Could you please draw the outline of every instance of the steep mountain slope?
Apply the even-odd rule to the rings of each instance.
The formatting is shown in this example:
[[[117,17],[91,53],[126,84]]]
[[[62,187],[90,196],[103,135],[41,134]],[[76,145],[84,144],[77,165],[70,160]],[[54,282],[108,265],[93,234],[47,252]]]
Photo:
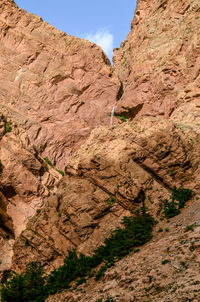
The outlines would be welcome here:
[[[140,0],[138,2],[134,17],[131,25],[132,29],[127,38],[122,44],[120,49],[115,51],[114,56],[114,66],[115,74],[122,80],[124,93],[117,106],[117,112],[124,116],[132,119],[143,115],[160,116],[168,117],[179,106],[184,103],[187,103],[199,98],[200,93],[199,86],[199,68],[200,40],[199,33],[200,23],[199,0],[185,0],[181,1],[177,0]]]
[[[10,268],[11,257],[4,257],[5,249],[12,250],[13,238],[18,236],[27,223],[27,219],[35,214],[37,209],[41,207],[52,188],[61,177],[59,173],[46,164],[43,158],[55,165],[57,169],[64,169],[71,153],[81,145],[94,127],[100,124],[109,124],[110,117],[108,115],[111,111],[119,89],[117,84],[111,78],[111,69],[109,61],[100,48],[90,42],[69,36],[42,21],[40,17],[30,14],[18,8],[12,0],[3,0],[0,4],[0,37],[1,41],[0,52],[0,111],[1,115],[0,150],[0,159],[2,169],[0,187],[2,196],[1,205],[1,227],[0,232],[4,238],[2,244],[2,257],[0,265],[2,269]],[[5,210],[7,204],[7,214]]]
[[[162,204],[165,198],[169,196],[173,187],[183,185],[198,193],[200,189],[199,184],[199,167],[197,159],[200,146],[200,128],[196,125],[199,120],[198,116],[194,123],[189,123],[186,114],[179,129],[179,121],[174,117],[172,121],[144,118],[135,123],[126,124],[117,127],[112,130],[102,127],[93,131],[89,139],[70,160],[65,175],[59,184],[57,194],[49,198],[42,210],[31,220],[15,245],[14,263],[22,269],[25,260],[41,260],[41,253],[43,256],[43,261],[56,264],[60,257],[63,258],[69,248],[75,248],[84,253],[91,253],[110,234],[110,230],[115,229],[125,215],[130,211],[144,203],[154,215],[160,217]],[[200,108],[193,109],[193,113],[200,117]],[[109,202],[114,197],[113,204]],[[45,245],[45,255],[42,253]]]
[[[11,118],[18,114],[18,122],[28,135],[27,140],[46,155],[61,168],[65,166],[71,151],[77,148],[95,125],[101,124],[110,120],[106,114],[111,111],[117,92],[117,87],[110,78],[111,74],[111,69],[109,61],[100,48],[84,40],[69,36],[59,31],[37,17],[17,8],[12,0],[3,0],[0,5],[1,33],[1,94],[1,108]]]
[[[11,269],[21,272],[30,261],[41,261],[48,271],[62,264],[69,250],[74,248],[79,252],[89,255],[118,227],[124,216],[129,216],[133,210],[145,205],[158,221],[152,241],[148,243],[137,253],[133,252],[106,273],[102,281],[89,280],[81,289],[49,297],[48,301],[106,301],[110,295],[115,301],[199,301],[199,276],[200,174],[199,156],[200,144],[200,5],[198,0],[139,0],[130,32],[120,49],[115,50],[113,70],[100,48],[86,41],[67,36],[36,17],[21,10],[11,1],[3,0],[0,8],[2,48],[1,108],[2,115],[0,127],[1,193],[0,227],[2,246],[0,250],[1,271]],[[190,188],[194,193],[192,199],[182,213],[168,222],[161,220],[164,200],[169,197],[174,186]],[[109,127],[110,113],[116,103],[116,114],[113,127]],[[193,225],[192,230],[185,231],[186,225]]]
[[[99,245],[102,234],[106,237],[105,227],[110,229],[110,224],[116,228],[117,219],[112,216],[117,214],[119,206],[130,211],[145,204],[158,221],[152,241],[141,248],[137,254],[133,252],[107,271],[102,279],[98,282],[91,278],[87,280],[86,284],[62,294],[51,297],[47,301],[93,301],[107,301],[107,297],[112,297],[114,301],[198,301],[199,295],[199,244],[200,204],[199,169],[198,156],[200,148],[200,130],[199,125],[200,109],[190,104],[185,106],[184,114],[180,114],[179,110],[171,116],[170,120],[161,120],[157,118],[143,118],[111,129],[103,128],[95,129],[88,140],[71,159],[67,170],[70,180],[70,187],[65,186],[66,190],[60,208],[61,221],[73,225],[75,211],[71,211],[71,185],[75,179],[78,186],[74,200],[74,205],[77,205],[76,197],[81,190],[87,190],[87,201],[94,205],[97,214],[101,203],[105,205],[114,195],[115,201],[110,207],[109,212],[105,213],[103,218],[94,216],[94,207],[87,208],[86,213],[82,211],[87,202],[81,203],[77,216],[81,222],[84,216],[89,233],[78,246],[78,251],[89,253]],[[178,217],[168,220],[162,218],[164,200],[169,198],[172,188],[179,185],[192,189],[195,195],[191,201]],[[23,244],[24,255],[36,254],[39,260],[39,255]],[[89,191],[86,184],[89,180],[94,189]],[[74,234],[68,231],[67,235],[75,238]],[[93,230],[89,229],[90,223],[94,223]],[[60,222],[57,227],[57,235],[61,226]],[[36,240],[32,231],[32,241]],[[102,200],[102,192],[104,192],[104,199]],[[192,111],[193,121],[190,120]],[[85,224],[80,230],[84,230]],[[124,211],[123,215],[128,215]],[[26,236],[26,232],[22,233]]]

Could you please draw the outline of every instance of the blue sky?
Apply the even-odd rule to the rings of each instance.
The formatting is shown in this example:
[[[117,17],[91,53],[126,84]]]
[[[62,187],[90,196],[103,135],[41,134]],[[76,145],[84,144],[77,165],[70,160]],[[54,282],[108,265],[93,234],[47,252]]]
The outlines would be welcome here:
[[[121,42],[125,39],[130,30],[130,26],[136,5],[136,0],[75,0],[71,1],[63,0],[14,0],[19,7],[24,9],[31,13],[39,15],[46,21],[57,28],[67,33],[67,34],[87,39],[101,46],[107,54],[110,59],[112,59],[112,49],[120,46]]]

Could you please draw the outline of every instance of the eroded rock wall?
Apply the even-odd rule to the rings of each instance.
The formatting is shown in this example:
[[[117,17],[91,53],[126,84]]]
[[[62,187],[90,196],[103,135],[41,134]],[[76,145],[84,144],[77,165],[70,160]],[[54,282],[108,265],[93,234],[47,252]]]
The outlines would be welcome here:
[[[149,0],[151,1],[140,0],[138,2],[134,17],[131,26],[131,30],[125,41],[121,45],[120,49],[115,50],[113,59],[114,63],[114,74],[119,77],[123,85],[123,94],[116,108],[116,113],[131,119],[142,116],[152,116],[169,117],[175,109],[181,105],[195,100],[199,101],[200,95],[200,37],[199,33],[200,23],[200,8],[198,0]]]
[[[13,238],[17,238],[24,229],[28,221],[44,204],[51,192],[56,190],[56,184],[62,176],[55,169],[64,170],[70,156],[86,139],[94,127],[102,124],[109,125],[110,119],[109,115],[115,102],[119,84],[111,78],[112,72],[109,60],[100,48],[90,42],[66,35],[45,22],[39,17],[28,13],[18,8],[13,0],[3,0],[0,4],[0,113],[1,117],[0,124],[0,158],[1,168],[0,188],[3,197],[0,205],[1,217],[1,233],[3,240],[2,246],[6,245],[10,251],[13,245]],[[2,269],[10,267],[12,254],[7,249],[7,261],[0,259]],[[54,168],[45,163],[44,158],[51,162]],[[6,253],[3,248],[2,256]]]
[[[30,220],[26,229],[16,241],[14,247],[13,268],[21,271],[30,260],[42,261],[48,270],[61,264],[68,250],[75,248],[79,252],[90,255],[110,234],[112,230],[119,226],[123,216],[129,216],[132,210],[145,205],[158,222],[155,228],[152,241],[141,248],[138,253],[132,253],[108,271],[100,282],[96,282],[93,278],[88,279],[87,284],[77,289],[50,297],[48,301],[94,301],[111,297],[117,301],[145,301],[149,297],[151,301],[179,301],[185,297],[193,299],[198,298],[199,271],[198,264],[199,244],[200,206],[199,167],[198,156],[200,148],[200,129],[197,125],[200,115],[200,108],[186,106],[183,116],[178,112],[173,114],[170,120],[149,117],[142,118],[137,121],[125,123],[112,129],[101,127],[94,130],[85,144],[72,156],[67,168],[65,176],[59,184],[57,193],[49,198],[42,210]],[[190,188],[195,194],[181,214],[169,221],[161,221],[163,201],[170,198],[171,190],[175,185]],[[194,231],[185,232],[187,225],[194,225]],[[195,118],[191,121],[191,109]],[[167,258],[168,264],[161,264]]]
[[[3,196],[1,208],[4,213],[4,224],[13,232],[8,241],[2,236],[2,255],[6,250],[9,257],[3,262],[2,269],[13,269],[20,272],[30,261],[40,260],[48,271],[62,263],[69,249],[76,248],[78,252],[90,255],[120,223],[123,216],[130,215],[131,211],[143,205],[147,206],[155,218],[160,221],[164,199],[169,197],[174,186],[183,186],[192,189],[196,195],[180,218],[174,218],[172,225],[172,232],[156,235],[160,227],[171,229],[163,222],[159,222],[155,235],[154,241],[145,246],[139,254],[132,254],[108,272],[105,278],[106,283],[101,296],[97,295],[103,289],[93,281],[92,287],[84,287],[82,293],[62,294],[52,298],[56,301],[91,301],[112,296],[120,301],[145,301],[149,298],[146,291],[147,283],[153,281],[154,286],[149,289],[153,301],[175,301],[175,292],[179,300],[184,298],[188,287],[193,284],[195,289],[187,298],[196,299],[196,285],[198,280],[198,253],[190,254],[190,244],[194,244],[199,228],[192,235],[184,234],[186,224],[200,225],[198,203],[200,191],[199,164],[200,136],[200,75],[199,71],[200,43],[200,1],[192,0],[139,1],[132,24],[131,31],[119,49],[115,50],[113,70],[101,49],[87,41],[68,36],[44,22],[38,17],[22,11],[11,1],[3,0],[0,7],[1,37],[3,42],[1,46],[2,55],[0,66],[2,71],[0,80],[1,86],[0,110],[4,116],[0,130],[0,158],[3,168],[1,178],[1,189]],[[169,241],[174,243],[171,252],[177,256],[170,259],[173,269],[162,269],[161,262],[168,250]],[[117,103],[113,127],[109,127],[111,109]],[[185,274],[179,283],[172,283],[184,269]],[[182,236],[187,243],[182,250],[179,244]],[[54,166],[50,166],[44,161],[43,157],[48,157]],[[6,125],[12,121],[12,131],[6,131]],[[56,168],[65,170],[65,174],[62,178]],[[171,289],[172,295],[161,300]],[[183,266],[188,260],[193,261],[190,266]],[[187,278],[191,279],[193,271],[193,279],[187,284]],[[165,275],[170,276],[167,283]],[[132,279],[138,282],[134,286]],[[184,286],[181,291],[181,281]]]
[[[0,33],[1,43],[1,59],[0,63],[1,75],[0,81],[1,91],[0,109],[8,116],[16,121],[21,128],[19,136],[26,146],[34,145],[44,156],[48,156],[54,164],[63,169],[66,164],[70,154],[81,145],[92,129],[96,126],[104,123],[109,125],[109,114],[115,101],[118,87],[111,78],[112,70],[108,59],[99,47],[87,41],[70,36],[54,28],[37,16],[28,13],[20,9],[11,1],[3,0],[0,6],[0,15],[1,29]]]

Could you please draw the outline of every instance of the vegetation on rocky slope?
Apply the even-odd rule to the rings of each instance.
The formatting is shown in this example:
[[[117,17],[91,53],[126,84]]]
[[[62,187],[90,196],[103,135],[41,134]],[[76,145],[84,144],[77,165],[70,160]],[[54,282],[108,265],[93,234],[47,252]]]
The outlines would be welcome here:
[[[136,212],[134,216],[130,217],[124,217],[122,224],[122,228],[117,228],[110,237],[105,240],[104,244],[97,249],[91,257],[82,254],[78,256],[75,251],[70,251],[63,264],[59,269],[52,271],[49,275],[45,275],[41,264],[37,263],[30,263],[22,274],[13,274],[8,281],[3,284],[1,290],[1,295],[2,301],[13,302],[22,301],[26,302],[30,301],[38,302],[44,301],[51,294],[53,294],[70,287],[70,282],[76,280],[77,280],[77,285],[85,281],[84,277],[96,275],[96,279],[99,279],[104,273],[107,268],[113,265],[115,261],[130,253],[133,248],[141,245],[151,239],[154,222],[154,218],[148,213],[145,208],[143,208]],[[94,269],[101,265],[100,269],[97,273]]]
[[[45,157],[44,160],[47,164],[53,168],[59,173],[63,176],[64,176],[64,171],[57,169],[48,157]]]
[[[122,224],[123,227],[119,227],[113,232],[109,238],[105,239],[104,244],[94,251],[93,256],[86,256],[82,254],[77,255],[75,250],[69,252],[68,256],[64,259],[64,264],[57,269],[53,270],[49,275],[46,275],[41,264],[33,262],[29,264],[24,272],[20,274],[12,274],[9,279],[9,280],[3,283],[1,289],[1,298],[3,302],[16,302],[20,301],[29,302],[43,302],[49,295],[57,293],[65,289],[70,288],[70,283],[75,280],[77,285],[79,285],[86,282],[86,277],[95,277],[96,281],[100,279],[108,268],[114,265],[115,261],[120,259],[148,241],[152,238],[152,233],[155,222],[154,218],[148,213],[145,207],[142,207],[135,212],[133,216],[129,217],[124,217]],[[168,219],[180,213],[180,209],[184,207],[185,203],[192,197],[192,191],[181,187],[179,188],[174,187],[171,196],[171,201],[165,200],[164,203],[163,213]]]
[[[191,199],[192,195],[192,191],[190,189],[186,189],[181,187],[177,189],[178,188],[174,187],[172,193],[171,197],[171,201],[165,200],[164,203],[163,213],[167,218],[171,218],[179,214],[180,213],[180,209],[184,207],[186,202]]]

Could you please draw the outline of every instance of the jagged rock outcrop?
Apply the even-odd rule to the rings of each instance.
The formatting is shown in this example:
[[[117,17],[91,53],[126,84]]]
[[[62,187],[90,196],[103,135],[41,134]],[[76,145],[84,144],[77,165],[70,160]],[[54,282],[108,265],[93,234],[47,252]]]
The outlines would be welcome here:
[[[49,196],[49,189],[58,182],[61,176],[58,172],[48,166],[45,162],[37,153],[34,149],[27,150],[19,139],[18,134],[18,130],[14,123],[12,125],[5,121],[4,122],[4,134],[0,142],[0,159],[1,163],[0,168],[0,227],[1,244],[0,253],[1,262],[0,266],[2,270],[10,268],[12,256],[13,256],[12,250],[14,239],[18,237],[24,228],[25,230],[28,219],[35,214],[37,209],[42,207],[46,198]],[[11,131],[6,133],[6,130]]]
[[[81,145],[94,126],[104,123],[110,124],[108,114],[111,110],[116,98],[118,87],[111,78],[111,72],[110,62],[100,48],[88,41],[69,36],[46,23],[39,17],[28,13],[18,8],[12,0],[2,0],[0,7],[0,16],[1,60],[0,64],[1,72],[0,84],[1,88],[1,110],[10,118],[16,121],[26,134],[21,138],[26,146],[34,145],[44,156],[48,156],[54,164],[63,169],[66,164],[70,154]]]
[[[77,248],[78,251],[89,254],[102,243],[105,238],[109,236],[110,232],[118,226],[123,217],[139,206],[146,205],[157,219],[161,216],[164,199],[169,197],[173,187],[182,185],[191,189],[198,194],[200,193],[198,154],[200,146],[200,128],[196,125],[200,115],[200,109],[193,107],[193,112],[197,117],[192,123],[188,119],[189,111],[182,119],[180,124],[175,113],[170,121],[156,118],[143,118],[136,122],[129,123],[110,129],[101,127],[93,131],[89,139],[72,157],[66,169],[66,175],[59,184],[57,193],[50,198],[40,212],[28,223],[27,228],[16,242],[14,260],[15,268],[22,268],[26,261],[41,259],[42,254],[44,263],[55,265],[65,256],[68,249]],[[45,250],[45,255],[41,252]]]
[[[1,41],[0,52],[1,56],[0,65],[0,113],[2,117],[0,123],[0,158],[2,170],[0,184],[0,189],[6,202],[1,205],[1,227],[6,228],[12,226],[12,236],[17,238],[25,227],[28,220],[42,206],[61,175],[45,163],[43,158],[47,157],[57,169],[64,169],[71,153],[81,145],[94,127],[100,124],[109,124],[109,114],[115,102],[118,89],[118,82],[112,80],[110,62],[100,48],[90,42],[66,35],[45,22],[39,17],[28,13],[18,8],[13,0],[2,0],[0,6],[0,37]],[[0,266],[4,269],[4,261],[0,259]]]
[[[198,253],[200,174],[199,156],[200,144],[200,108],[199,104],[200,90],[200,5],[198,0],[165,0],[138,1],[131,31],[119,49],[115,51],[113,69],[100,48],[86,41],[65,35],[37,17],[18,9],[13,1],[3,0],[0,6],[1,36],[1,89],[0,110],[3,116],[0,121],[0,159],[2,168],[0,185],[0,230],[2,246],[0,250],[1,270],[10,269],[21,271],[29,261],[40,260],[48,271],[60,265],[70,249],[90,255],[120,223],[123,217],[130,215],[132,210],[145,205],[159,222],[155,229],[153,241],[145,245],[138,254],[132,253],[107,272],[103,281],[98,283],[91,279],[89,286],[82,286],[82,292],[73,291],[50,297],[48,301],[96,301],[110,297],[118,301],[198,301]],[[172,187],[181,185],[190,189],[196,194],[181,215],[172,219],[171,225],[160,220],[164,200],[170,196]],[[116,114],[113,127],[109,127],[110,113],[116,103]],[[195,232],[185,232],[185,226],[194,224]],[[58,169],[65,170],[65,176],[61,176]],[[159,228],[169,229],[165,232],[157,232]],[[161,264],[164,259],[169,260],[166,266]]]
[[[143,0],[139,0],[131,26],[131,31],[119,49],[114,51],[114,72],[120,79],[123,84],[123,95],[119,101],[115,111],[122,116],[132,119],[144,115],[169,117],[176,108],[182,104],[191,102],[200,98],[200,37],[199,33],[200,23],[200,8],[198,0],[151,0],[147,1]]]
[[[199,255],[200,243],[199,239],[200,225],[200,204],[199,199],[190,204],[181,215],[174,218],[168,223],[162,223],[161,221],[155,231],[153,239],[143,247],[136,253],[132,253],[121,260],[112,268],[107,271],[102,279],[97,282],[93,278],[89,278],[86,283],[78,287],[74,286],[71,290],[55,295],[49,297],[46,301],[51,302],[68,301],[66,302],[87,301],[95,302],[98,301],[109,301],[122,302],[144,302],[148,301],[153,302],[171,302],[190,301],[199,302],[199,284],[200,280],[199,273]],[[187,226],[193,224],[193,231],[187,231]],[[164,231],[160,232],[161,228]]]

